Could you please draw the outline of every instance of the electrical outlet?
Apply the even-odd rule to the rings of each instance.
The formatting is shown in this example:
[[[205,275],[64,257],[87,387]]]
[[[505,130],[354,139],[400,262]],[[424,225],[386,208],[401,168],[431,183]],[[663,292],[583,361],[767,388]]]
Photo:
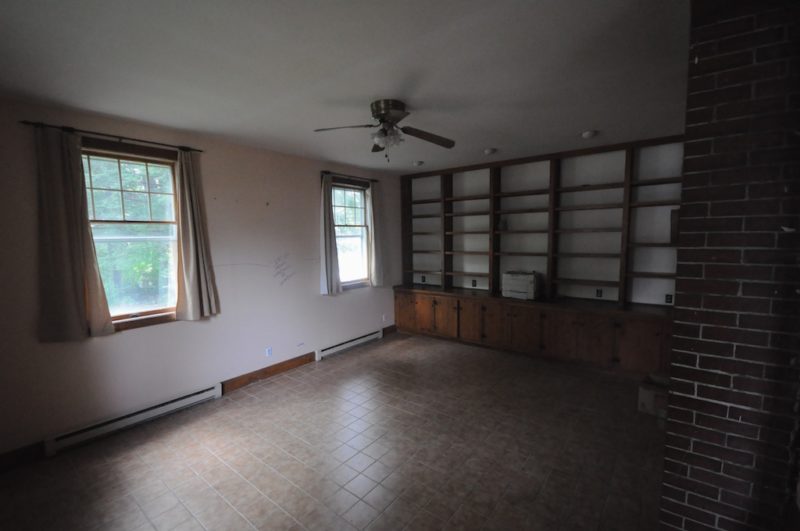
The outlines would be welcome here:
[[[421,275],[421,282],[424,283],[426,282],[426,277],[425,275]]]
[[[265,356],[267,357],[271,357],[272,355],[272,347],[266,347],[265,352]]]
[[[673,302],[673,295],[671,294],[665,294],[665,303],[668,304],[672,304]]]
[[[599,289],[596,289],[596,297],[598,298],[602,298],[603,294],[603,290],[601,288],[597,288]]]
[[[473,287],[477,287],[477,280],[473,279],[472,278],[471,285]]]

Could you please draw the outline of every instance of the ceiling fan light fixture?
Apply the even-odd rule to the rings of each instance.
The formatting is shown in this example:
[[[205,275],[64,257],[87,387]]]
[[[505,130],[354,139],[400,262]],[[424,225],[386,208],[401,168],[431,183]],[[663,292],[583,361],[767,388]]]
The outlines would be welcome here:
[[[398,145],[405,140],[398,129],[394,127],[383,127],[371,135],[374,144],[382,148],[386,148]]]

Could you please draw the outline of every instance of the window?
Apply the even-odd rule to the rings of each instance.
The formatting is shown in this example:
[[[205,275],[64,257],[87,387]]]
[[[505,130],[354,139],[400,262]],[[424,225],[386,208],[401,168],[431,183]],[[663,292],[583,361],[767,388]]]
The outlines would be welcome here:
[[[112,317],[115,322],[151,315],[163,315],[174,311],[177,295],[178,228],[176,218],[174,167],[171,161],[126,156],[84,150],[83,159],[89,214],[98,263]]]
[[[366,200],[364,188],[352,186],[335,185],[332,188],[332,203],[340,281],[344,287],[354,287],[367,284],[369,280],[368,268],[369,252],[369,228],[366,222]]]

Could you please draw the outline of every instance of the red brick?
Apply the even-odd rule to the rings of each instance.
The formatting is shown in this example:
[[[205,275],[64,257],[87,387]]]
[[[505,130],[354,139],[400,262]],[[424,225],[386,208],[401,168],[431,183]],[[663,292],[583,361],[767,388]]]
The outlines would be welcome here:
[[[691,110],[686,112],[686,124],[690,124],[694,125],[708,123],[713,119],[713,107],[705,107]],[[695,154],[702,154],[710,152],[711,141],[706,141],[706,142],[709,147],[709,151],[691,152],[693,151],[684,152],[688,155]],[[713,85],[709,88],[713,88]]]
[[[717,107],[716,112],[716,119],[721,120],[769,112],[778,112],[786,109],[786,99],[782,96],[741,101],[723,104]]]
[[[682,203],[680,207],[680,217],[683,218],[706,217],[708,213],[708,203],[691,203],[693,204]]]
[[[782,317],[759,315],[743,314],[739,316],[739,327],[743,328],[782,332],[796,332],[798,327],[798,323],[796,319]]]
[[[716,264],[707,264],[704,269],[706,278],[713,279],[735,279],[758,280],[770,280],[772,276],[772,267],[764,266]]]
[[[739,297],[722,297],[707,295],[703,299],[703,307],[707,309],[735,311],[741,311],[755,313],[770,313],[770,301],[762,299]]]
[[[753,122],[757,119],[751,118],[740,118],[719,122],[712,122],[707,124],[695,125],[687,125],[685,132],[685,138],[688,140],[711,138],[727,135],[744,134],[754,128]],[[759,130],[781,129],[785,124],[778,123],[779,121],[774,117],[767,120],[763,119],[757,123]]]
[[[771,337],[770,346],[775,348],[788,350],[796,352],[800,352],[800,336],[796,335],[772,333]]]
[[[784,32],[784,28],[780,27],[773,27],[764,29],[726,38],[717,42],[717,52],[721,54],[747,49],[762,45],[778,42],[783,39]]]
[[[717,370],[732,374],[753,376],[760,377],[764,375],[764,369],[763,365],[730,359],[707,356],[703,356],[697,361],[700,368],[711,370]]]
[[[800,160],[800,151],[795,147],[790,148],[761,150],[749,152],[749,156],[750,164],[756,165],[765,164],[777,164],[796,161]]]
[[[709,234],[707,238],[707,243],[709,247],[761,247],[770,248],[775,246],[775,235],[768,233],[725,233]],[[739,209],[745,211],[749,210],[750,206]],[[734,211],[735,209],[726,207],[726,210]],[[712,205],[712,208],[719,205]]]
[[[724,419],[699,413],[697,415],[696,422],[699,426],[727,433],[734,433],[742,436],[754,438],[758,436],[759,430],[758,428],[749,424]]]
[[[679,502],[686,502],[686,492],[680,489],[673,487],[669,485],[667,479],[669,475],[665,474],[665,478],[661,488],[661,495],[662,497],[678,501]],[[672,476],[675,477],[680,477],[678,476]]]
[[[777,212],[779,208],[779,202],[775,199],[771,199],[759,200],[752,199],[748,200],[711,203],[710,207],[710,216],[760,215],[770,214]]]
[[[663,483],[686,492],[693,492],[707,497],[718,498],[720,494],[720,489],[717,487],[692,480],[684,476],[672,474],[664,474]]]
[[[732,344],[728,343],[713,342],[687,338],[673,337],[672,344],[674,349],[679,350],[721,356],[732,356],[734,348]]]
[[[711,107],[723,103],[732,102],[751,99],[752,91],[750,85],[742,85],[700,92],[696,92],[688,95],[687,102],[687,109],[694,109],[706,107]]]
[[[694,367],[697,366],[698,355],[689,353],[677,351],[672,351],[671,356],[671,361],[676,364]]]
[[[717,312],[683,309],[676,308],[673,312],[673,317],[675,321],[691,323],[697,323],[730,326],[735,326],[737,322],[737,314],[733,313]]]
[[[738,184],[750,184],[754,182],[763,182],[772,181],[780,178],[780,168],[766,167],[746,167],[740,168],[722,170],[711,173],[710,182],[711,186],[720,186]],[[718,145],[721,139],[716,138],[714,140]],[[737,137],[728,137],[731,138],[739,138]]]
[[[736,281],[716,280],[679,279],[676,285],[676,290],[680,292],[689,292],[719,295],[736,295],[739,291],[739,285]],[[721,256],[711,253],[704,253],[700,255],[687,256],[683,253],[688,253],[693,250],[685,249],[679,249],[679,259],[687,261],[711,261],[702,259],[705,257],[714,256],[718,257],[717,261],[725,261],[721,259],[732,255],[726,255]]]
[[[736,520],[745,521],[747,513],[741,509],[725,504],[721,503],[693,494],[688,494],[688,503],[693,506],[706,510],[712,511],[716,514],[719,514]]]
[[[788,194],[800,194],[800,184],[788,181],[779,182],[763,183],[753,183],[748,186],[748,196],[753,199],[766,198],[780,198],[784,197]]]
[[[744,409],[733,406],[731,406],[728,414],[728,418],[745,423],[752,424],[757,427],[768,425],[772,425],[776,429],[790,430],[794,428],[794,419],[777,417],[769,413]]]
[[[776,365],[789,365],[793,356],[792,352],[773,348],[763,348],[745,345],[736,345],[735,352],[735,357],[739,359],[761,363]]]
[[[755,455],[761,455],[770,456],[776,459],[784,459],[789,460],[791,451],[786,447],[781,448],[763,442],[733,435],[727,435],[727,447],[736,450],[749,453]]]
[[[772,313],[777,315],[796,316],[800,315],[800,305],[797,301],[781,300],[772,300]]]
[[[695,338],[700,338],[700,325],[692,325],[684,323],[673,323],[673,327],[672,331],[674,336],[688,337]]]
[[[797,253],[781,250],[744,250],[743,261],[745,263],[776,264],[798,264]]]
[[[746,198],[747,189],[745,185],[741,184],[727,186],[714,186],[703,188],[684,190],[682,194],[682,202],[686,202],[690,203],[695,202],[744,199]]]
[[[731,376],[721,373],[695,369],[673,365],[670,371],[670,378],[702,383],[722,387],[730,387],[732,381]]]
[[[664,448],[664,455],[666,459],[672,459],[696,467],[702,468],[714,472],[721,472],[723,464],[721,460],[694,453],[688,452],[673,448]]]
[[[691,469],[689,475],[690,478],[717,486],[723,489],[743,494],[748,494],[750,490],[750,483],[731,478],[701,469]],[[752,455],[733,451],[719,447],[713,448],[704,448],[704,451],[715,453],[719,455],[736,454],[741,454],[752,459]],[[733,459],[723,458],[729,462]],[[699,443],[701,446],[705,443]]]
[[[692,15],[692,26],[691,39],[693,43],[700,43],[706,41],[717,40],[729,36],[747,32],[754,29],[754,21],[753,17],[741,18],[714,24],[698,26],[704,21],[703,14],[697,11],[697,8],[702,9],[703,5],[693,6]],[[712,12],[711,17],[716,16],[719,14]]]
[[[747,296],[768,297],[775,299],[800,299],[800,295],[797,292],[798,287],[781,283],[764,283],[766,282],[757,283],[745,282],[743,285],[743,294]]]
[[[749,217],[745,219],[744,231],[782,231],[781,226],[793,227],[797,228],[797,218],[789,216],[773,215],[774,216],[754,217]]]
[[[707,326],[703,327],[702,334],[703,339],[706,339],[760,346],[767,346],[769,339],[769,334],[764,332],[754,331],[735,328],[727,328],[721,327]]]
[[[692,308],[698,308],[702,306],[702,296],[698,294],[682,293],[677,293],[675,299],[675,307]]]
[[[669,404],[673,406],[688,409],[722,417],[728,417],[728,406],[726,405],[695,398],[676,395],[669,395]]]
[[[739,152],[732,152],[730,153],[715,154],[688,158],[684,158],[684,171],[688,173],[692,172],[721,169],[726,168],[744,166],[747,162],[747,153]]]
[[[763,47],[756,49],[756,60],[758,63],[780,59],[785,59],[797,54],[797,47],[796,43],[781,43]]]
[[[725,87],[731,85],[736,85],[782,76],[785,70],[785,65],[780,62],[774,62],[772,63],[759,64],[752,66],[744,66],[722,72],[717,75],[717,87]]]
[[[679,221],[679,229],[682,233],[687,232],[709,232],[732,231],[740,231],[743,223],[743,218],[713,218],[709,219],[689,218],[690,219],[681,218]]]
[[[762,397],[732,390],[706,386],[702,385],[697,385],[697,397],[722,402],[727,404],[755,408],[760,408],[762,405]]]
[[[681,232],[678,237],[678,248],[684,248],[705,247],[706,239],[705,233],[697,233]]]
[[[698,264],[678,263],[676,266],[676,277],[697,278],[703,278],[703,264]]]
[[[717,517],[711,513],[676,502],[668,499],[662,498],[661,508],[672,513],[686,517],[696,521],[710,525],[713,525]]]
[[[688,93],[690,94],[713,89],[716,87],[716,78],[714,74],[703,76],[699,76],[691,77],[688,81]],[[689,116],[693,111],[687,111],[687,120]],[[706,110],[711,111],[711,108]]]
[[[788,384],[771,380],[758,379],[738,376],[733,379],[733,388],[738,390],[760,394],[766,396],[775,396],[782,397],[789,396],[796,391],[796,385]]]

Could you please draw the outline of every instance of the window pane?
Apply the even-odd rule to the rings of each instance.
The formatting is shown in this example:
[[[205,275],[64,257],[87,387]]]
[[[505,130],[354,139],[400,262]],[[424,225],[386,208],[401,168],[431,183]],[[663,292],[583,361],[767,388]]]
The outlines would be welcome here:
[[[148,164],[148,169],[150,181],[150,192],[168,193],[172,193],[172,172],[170,166],[152,164]]]
[[[355,224],[360,225],[364,225],[364,209],[360,208],[359,208],[355,210]]]
[[[364,203],[363,204],[364,198],[364,193],[356,190],[354,199],[355,201],[355,206],[362,207]]]
[[[345,209],[344,207],[334,207],[334,225],[341,225],[345,224],[346,220]]]
[[[346,224],[351,225],[355,224],[356,219],[355,210],[356,209],[350,208],[346,208]]]
[[[115,159],[109,159],[91,156],[89,159],[91,171],[92,184],[94,189],[95,188],[120,189],[120,181],[118,161]]]
[[[333,188],[333,205],[338,206],[344,205],[344,190],[340,188]]]
[[[339,267],[340,282],[348,282],[367,278],[367,260],[366,229],[361,227],[336,227],[337,248]]]
[[[151,202],[151,206],[152,220],[157,221],[174,221],[174,196],[163,194],[151,194],[150,198]]]
[[[349,207],[354,206],[355,204],[355,194],[357,193],[351,190],[347,190],[345,193],[345,205]]]
[[[176,304],[177,254],[177,230],[175,225],[161,225],[129,223],[123,224],[113,224],[93,223],[92,226],[98,263],[112,316],[172,307]]]
[[[121,192],[102,190],[93,190],[95,213],[95,219],[106,220],[123,220],[121,196]]]
[[[147,192],[147,178],[146,167],[144,163],[126,162],[121,162],[122,178],[122,186],[123,190],[142,192]]]
[[[88,216],[90,220],[94,219],[94,211],[93,204],[91,199],[91,195],[87,194],[87,204]]]
[[[148,194],[135,192],[123,192],[125,220],[144,221],[150,221],[150,216],[149,207]]]

